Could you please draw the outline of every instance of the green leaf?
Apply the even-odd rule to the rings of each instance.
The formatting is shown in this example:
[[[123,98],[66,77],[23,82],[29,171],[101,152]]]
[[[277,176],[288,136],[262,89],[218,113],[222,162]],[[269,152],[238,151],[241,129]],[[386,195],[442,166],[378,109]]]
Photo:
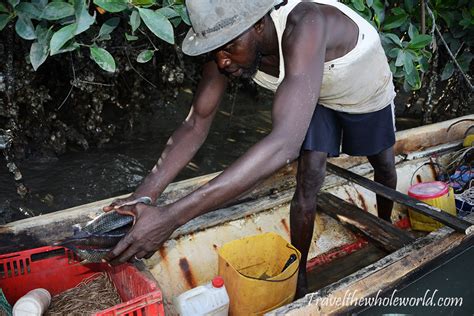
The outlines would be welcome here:
[[[399,37],[396,35],[392,33],[381,33],[382,41],[388,44],[388,43],[392,43],[398,46],[398,47],[402,47],[401,41]]]
[[[10,22],[11,18],[12,18],[11,15],[7,14],[0,14],[0,31],[4,29],[6,25]]]
[[[47,59],[49,53],[48,48],[48,47],[43,45],[38,42],[34,42],[31,46],[30,51],[30,61],[32,65],[34,70],[36,71],[41,64]]]
[[[163,7],[155,11],[163,15],[167,18],[169,19],[180,16],[180,14],[175,10],[171,7]]]
[[[26,40],[29,40],[36,39],[36,35],[35,32],[31,19],[24,17],[20,16],[17,21],[15,25],[15,29],[18,35],[22,38]]]
[[[91,48],[90,46],[90,53],[91,59],[95,61],[103,70],[110,72],[115,72],[116,68],[116,65],[114,59],[110,53],[106,50],[102,48],[100,48],[96,46],[92,46]]]
[[[140,25],[141,21],[138,11],[134,10],[130,16],[130,20],[129,22],[131,26],[132,32],[133,33],[137,30]]]
[[[373,9],[375,14],[380,22],[381,23],[384,21],[385,17],[385,9],[384,2],[380,0],[374,0]]]
[[[391,9],[391,13],[394,15],[406,15],[406,11],[403,8],[399,7],[395,7]]]
[[[411,87],[411,88],[415,90],[420,88],[421,84],[421,82],[419,74],[417,70],[413,68],[411,72],[406,75],[406,80],[409,84]]]
[[[356,10],[359,11],[364,11],[365,7],[363,1],[364,0],[351,0],[351,2]]]
[[[125,0],[96,0],[92,1],[97,5],[109,12],[120,12],[127,9],[128,7],[128,2]]]
[[[154,54],[154,51],[150,50],[143,50],[137,57],[137,62],[141,63],[145,63],[152,59]]]
[[[178,5],[180,6],[175,6],[176,11],[177,11],[184,22],[189,26],[191,25],[191,23],[186,9],[184,5]]]
[[[374,0],[366,0],[367,5],[368,7],[372,7],[374,2]]]
[[[125,37],[127,41],[133,41],[138,40],[138,37],[134,35],[130,35],[127,33],[125,33]]]
[[[77,28],[75,31],[75,35],[77,35],[89,29],[91,25],[95,22],[96,13],[92,16],[89,14],[88,9],[87,3],[83,0],[76,0],[74,5],[75,13]]]
[[[59,51],[58,50],[56,54],[59,54],[67,52],[73,51],[79,48],[80,46],[76,41],[75,43],[74,39],[70,39]]]
[[[21,2],[21,3],[17,5],[15,10],[21,15],[29,18],[39,20],[42,13],[40,9],[31,3],[27,2]]]
[[[412,39],[419,34],[419,32],[417,28],[414,24],[410,23],[410,25],[408,31],[408,32],[410,39]]]
[[[392,58],[396,58],[401,50],[400,48],[396,47],[394,48],[393,48],[387,53],[387,57],[388,56]]]
[[[174,28],[177,28],[178,26],[182,21],[181,17],[179,16],[177,17],[172,18],[168,21],[170,21]]]
[[[429,62],[428,58],[427,58],[423,56],[423,57],[420,58],[419,62],[420,68],[422,72],[427,72],[429,69]]]
[[[403,57],[404,57],[403,62],[403,67],[405,71],[407,74],[411,73],[414,69],[415,68],[413,63],[413,59],[411,55],[412,54],[410,54],[406,52]],[[415,70],[416,71],[416,68]]]
[[[59,51],[64,45],[67,42],[74,37],[74,34],[77,28],[77,24],[73,23],[62,28],[53,34],[53,35],[50,42],[50,54],[53,55],[59,52]]]
[[[174,34],[173,27],[169,20],[163,15],[159,13],[149,9],[138,8],[140,16],[146,25],[156,36],[169,43],[174,45]]]
[[[431,35],[423,34],[419,34],[415,36],[414,37],[410,42],[409,41],[408,48],[415,49],[419,49],[423,48],[430,43],[431,43],[432,39]]]
[[[7,8],[4,4],[0,3],[0,12],[10,13],[9,12]]]
[[[407,18],[407,16],[406,14],[403,14],[399,15],[392,15],[388,16],[386,20],[384,22],[383,29],[385,30],[389,30],[400,27],[402,25],[406,22]]]
[[[474,55],[471,53],[467,51],[457,58],[457,60],[462,70],[466,72],[469,70],[470,63],[471,63],[474,57]]]
[[[19,4],[20,0],[8,0],[8,3],[14,8]]]
[[[74,15],[74,8],[71,4],[63,2],[50,2],[44,9],[41,16],[41,19],[54,20],[56,20],[64,18],[69,16]]]
[[[31,3],[37,7],[38,9],[43,10],[46,6],[48,4],[48,0],[31,0]]]
[[[38,24],[36,28],[35,33],[36,34],[38,43],[44,46],[49,47],[49,43],[53,34],[52,27],[48,28],[45,26],[41,24]]]
[[[132,5],[134,6],[138,6],[143,7],[143,6],[148,7],[156,3],[156,1],[154,0],[131,0]]]
[[[396,67],[394,63],[392,62],[390,62],[389,65],[391,71],[394,76],[395,76],[396,71]]]
[[[402,50],[401,49],[398,53],[397,58],[395,62],[395,66],[399,67],[404,65],[403,64],[405,59],[405,57],[406,53]]]
[[[100,37],[102,36],[111,34],[113,30],[117,27],[120,21],[120,18],[118,17],[113,17],[104,22],[101,27],[98,36]]]

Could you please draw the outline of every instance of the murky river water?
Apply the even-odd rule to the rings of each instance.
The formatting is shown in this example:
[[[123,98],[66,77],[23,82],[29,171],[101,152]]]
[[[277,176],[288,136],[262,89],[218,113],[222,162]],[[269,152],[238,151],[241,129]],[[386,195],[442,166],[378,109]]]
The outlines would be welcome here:
[[[145,118],[149,121],[149,130],[130,140],[115,144],[110,144],[98,149],[92,149],[86,152],[72,152],[56,158],[28,159],[18,163],[23,175],[23,182],[30,191],[28,197],[23,200],[16,194],[16,189],[12,175],[8,173],[4,159],[0,157],[0,224],[27,217],[33,214],[37,215],[67,208],[130,192],[140,183],[142,179],[155,164],[173,130],[182,122],[188,113],[191,95],[183,92],[175,105],[159,111],[159,116]],[[177,180],[196,176],[221,170],[230,164],[250,147],[269,132],[271,128],[270,108],[271,110],[271,98],[265,97],[258,99],[238,92],[234,103],[233,95],[227,96],[220,108],[206,142],[192,161],[179,175]]]

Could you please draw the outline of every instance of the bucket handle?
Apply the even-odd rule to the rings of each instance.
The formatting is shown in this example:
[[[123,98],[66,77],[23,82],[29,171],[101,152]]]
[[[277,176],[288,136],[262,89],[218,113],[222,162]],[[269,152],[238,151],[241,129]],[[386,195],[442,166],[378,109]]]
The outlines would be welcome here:
[[[270,282],[282,282],[287,280],[293,277],[294,275],[299,269],[297,268],[291,275],[284,279],[278,280],[274,280],[262,279],[255,277],[245,275],[239,272],[239,273],[247,278],[255,280]],[[298,256],[298,251],[295,247],[288,243],[287,243],[286,247],[291,249],[295,251],[295,253],[298,257],[298,261],[300,258],[300,256]]]

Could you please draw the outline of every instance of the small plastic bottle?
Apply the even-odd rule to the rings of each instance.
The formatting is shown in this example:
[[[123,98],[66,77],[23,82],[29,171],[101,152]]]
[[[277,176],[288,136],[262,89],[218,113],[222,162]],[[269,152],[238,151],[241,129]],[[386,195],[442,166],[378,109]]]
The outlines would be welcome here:
[[[13,316],[41,316],[46,310],[48,308],[51,301],[51,296],[49,292],[45,289],[41,288],[37,288],[29,292],[18,300],[15,304],[13,308]]]
[[[229,309],[229,298],[224,285],[223,277],[217,276],[210,282],[187,291],[174,298],[174,304],[179,315],[184,316],[227,316]]]

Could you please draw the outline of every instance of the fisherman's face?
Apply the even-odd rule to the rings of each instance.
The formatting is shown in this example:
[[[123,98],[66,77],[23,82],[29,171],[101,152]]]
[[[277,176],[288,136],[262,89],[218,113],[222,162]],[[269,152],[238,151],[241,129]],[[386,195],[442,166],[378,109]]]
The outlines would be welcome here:
[[[238,77],[250,78],[256,73],[261,61],[262,55],[258,49],[256,40],[255,39],[253,27],[251,28],[235,39],[212,52],[219,68],[231,75]]]

